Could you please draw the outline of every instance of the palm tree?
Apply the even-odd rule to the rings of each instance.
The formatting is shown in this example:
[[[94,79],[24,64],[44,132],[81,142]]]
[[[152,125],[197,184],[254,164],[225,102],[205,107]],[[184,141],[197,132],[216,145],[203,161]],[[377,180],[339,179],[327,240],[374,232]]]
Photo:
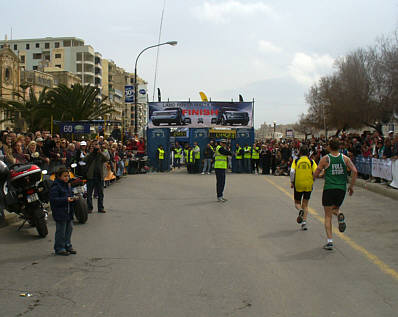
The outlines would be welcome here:
[[[13,93],[17,100],[0,100],[0,109],[8,111],[13,114],[12,116],[4,119],[1,122],[13,121],[17,128],[24,129],[25,124],[30,131],[35,131],[43,128],[46,124],[47,117],[43,116],[38,113],[40,109],[47,108],[49,104],[47,96],[47,87],[44,88],[37,97],[32,87],[21,85],[22,90],[25,91],[29,87],[28,99],[25,95],[26,94],[17,92]]]
[[[105,104],[106,97],[99,102],[97,98],[100,93],[99,88],[88,85],[89,86],[83,86],[80,84],[75,84],[70,88],[62,84],[48,92],[48,96],[50,100],[50,105],[47,109],[53,116],[54,120],[67,121],[76,120],[74,121],[85,120],[93,120],[110,113],[114,111],[111,105]]]

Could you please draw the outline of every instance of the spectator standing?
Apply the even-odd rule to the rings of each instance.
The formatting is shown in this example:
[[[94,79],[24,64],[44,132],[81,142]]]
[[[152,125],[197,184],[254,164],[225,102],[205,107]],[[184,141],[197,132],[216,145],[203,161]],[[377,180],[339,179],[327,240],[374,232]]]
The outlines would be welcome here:
[[[204,150],[203,154],[204,156],[204,164],[203,168],[202,173],[203,174],[207,173],[209,175],[211,172],[212,161],[214,154],[214,153],[209,142]]]
[[[110,157],[108,151],[106,150],[101,151],[100,147],[97,140],[94,140],[90,146],[90,152],[83,160],[87,165],[87,195],[88,193],[87,201],[89,212],[91,213],[93,209],[92,198],[93,191],[95,190],[98,195],[98,212],[105,213],[103,202],[104,198],[103,190],[104,182],[104,163],[108,161]]]

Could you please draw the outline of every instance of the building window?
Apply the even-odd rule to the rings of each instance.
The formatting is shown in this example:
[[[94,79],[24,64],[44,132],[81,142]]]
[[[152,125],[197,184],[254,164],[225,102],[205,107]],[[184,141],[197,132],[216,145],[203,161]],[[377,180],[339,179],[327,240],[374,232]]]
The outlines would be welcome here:
[[[41,59],[42,58],[42,54],[40,53],[34,53],[33,55],[33,59]]]
[[[134,84],[134,78],[130,78],[130,83],[133,84]]]
[[[50,61],[50,55],[45,55],[44,59],[47,61]]]
[[[59,42],[55,42],[55,46],[54,44],[55,48],[59,48],[60,47],[60,43]]]
[[[0,49],[3,49],[3,45],[0,45]]]
[[[25,56],[23,55],[21,56],[20,57],[21,63],[25,63]]]
[[[26,49],[29,50],[30,48],[30,44],[28,42],[26,45]]]
[[[55,67],[60,68],[62,68],[61,65],[57,64],[56,66],[55,64]]]
[[[55,58],[58,58],[56,59],[61,58],[61,54],[55,54]]]
[[[11,75],[10,69],[8,68],[5,69],[5,74],[4,78],[7,83],[10,79]]]
[[[17,44],[14,44],[14,50],[17,50]]]
[[[40,48],[40,43],[36,43],[35,46],[36,48]]]
[[[50,47],[50,43],[45,43],[45,49],[49,49]]]
[[[33,70],[37,70],[38,68],[38,66],[33,66]]]
[[[71,45],[71,41],[70,40],[67,40],[63,41],[63,46],[66,47],[70,47]]]

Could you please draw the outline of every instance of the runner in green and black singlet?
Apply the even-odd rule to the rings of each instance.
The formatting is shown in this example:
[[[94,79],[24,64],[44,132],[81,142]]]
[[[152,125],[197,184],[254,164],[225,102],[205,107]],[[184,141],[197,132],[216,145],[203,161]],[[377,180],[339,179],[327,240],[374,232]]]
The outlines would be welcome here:
[[[330,153],[322,158],[314,175],[317,178],[323,169],[325,172],[325,180],[322,198],[322,202],[325,212],[325,227],[327,238],[327,244],[323,247],[328,250],[333,250],[332,227],[332,216],[334,213],[337,217],[339,222],[339,231],[344,232],[346,228],[345,217],[339,210],[344,200],[347,187],[347,169],[351,170],[351,183],[348,189],[350,197],[353,193],[353,188],[357,175],[357,171],[350,158],[340,153],[339,152],[339,140],[335,139],[331,139],[328,145],[328,149]]]

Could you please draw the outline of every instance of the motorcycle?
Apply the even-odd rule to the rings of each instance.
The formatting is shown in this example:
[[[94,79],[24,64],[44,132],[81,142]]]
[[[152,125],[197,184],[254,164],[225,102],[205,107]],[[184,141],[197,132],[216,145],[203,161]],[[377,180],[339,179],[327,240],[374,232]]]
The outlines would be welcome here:
[[[40,237],[47,237],[48,231],[46,217],[46,212],[43,206],[43,200],[48,199],[49,193],[49,189],[42,179],[42,175],[46,174],[46,170],[41,170],[37,165],[31,164],[14,164],[9,169],[4,162],[0,161],[0,206],[10,212],[16,213],[24,220],[18,231],[23,227],[26,222],[35,227]]]
[[[78,198],[75,202],[75,215],[78,221],[82,224],[86,223],[88,216],[88,208],[86,199],[87,197],[87,192],[85,184],[85,180],[80,177],[76,175],[75,169],[78,164],[74,163],[70,165],[74,169],[73,173],[74,177],[70,179],[69,183],[73,192],[74,196]]]

